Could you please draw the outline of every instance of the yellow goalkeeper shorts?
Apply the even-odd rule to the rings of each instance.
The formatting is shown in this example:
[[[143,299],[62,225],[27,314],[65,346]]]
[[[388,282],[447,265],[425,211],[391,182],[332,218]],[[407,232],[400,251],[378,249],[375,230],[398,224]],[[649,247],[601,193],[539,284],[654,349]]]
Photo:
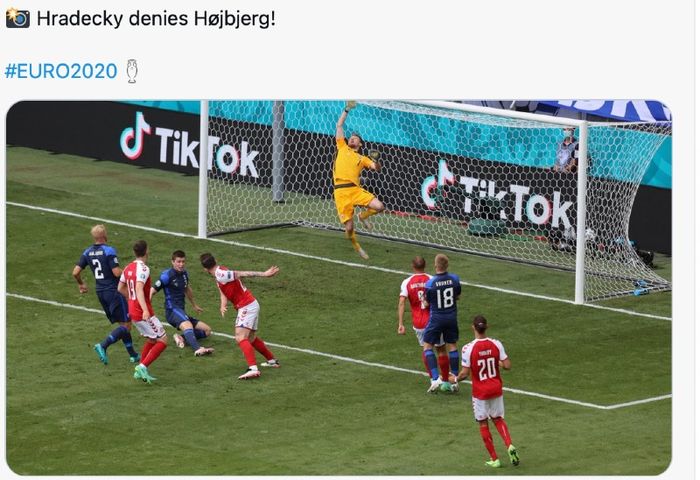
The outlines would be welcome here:
[[[341,223],[344,224],[353,218],[355,206],[368,206],[369,204],[375,197],[374,195],[360,187],[356,186],[349,187],[334,188],[334,198],[337,210]]]

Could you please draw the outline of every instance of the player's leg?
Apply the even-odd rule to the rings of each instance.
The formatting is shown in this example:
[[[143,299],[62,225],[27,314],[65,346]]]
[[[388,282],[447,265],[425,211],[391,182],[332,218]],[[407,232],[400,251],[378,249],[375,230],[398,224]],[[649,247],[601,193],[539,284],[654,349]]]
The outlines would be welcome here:
[[[460,357],[457,345],[459,337],[458,323],[456,317],[455,319],[445,322],[444,326],[443,335],[444,340],[447,346],[450,370],[451,375],[457,376],[460,369]]]
[[[384,211],[385,207],[383,203],[374,196],[366,205],[366,209],[361,212],[358,216],[359,219],[364,228],[371,231],[372,227],[371,225],[367,220],[368,218]]]
[[[108,362],[107,350],[110,345],[122,339],[125,332],[129,332],[119,323],[122,319],[117,317],[118,312],[115,311],[116,300],[115,293],[121,297],[118,293],[110,291],[103,291],[96,294],[108,319],[112,325],[118,324],[101,342],[94,345],[94,349],[101,361],[106,365]]]
[[[261,366],[278,368],[280,366],[274,354],[269,349],[263,340],[257,334],[259,327],[260,306],[258,302],[256,301],[246,307],[247,311],[247,325],[249,326],[250,330],[249,340],[254,349],[262,355],[263,355],[266,360]]]
[[[122,335],[122,341],[127,352],[130,358],[131,363],[137,363],[140,359],[140,355],[135,350],[133,344],[133,339],[131,333],[131,322],[128,315],[128,307],[125,299],[119,292],[115,293],[113,302],[114,308],[114,318],[119,319],[119,323],[125,330]]]
[[[173,338],[179,348],[184,348],[185,344],[189,345],[191,349],[195,352],[201,348],[202,348],[197,339],[194,333],[194,327],[190,317],[181,309],[177,308],[174,308],[168,312],[172,318],[172,321],[168,320],[170,324],[177,323],[177,328],[182,332],[182,336],[178,333],[174,334]]]
[[[489,415],[504,443],[508,450],[508,453],[512,464],[517,466],[519,463],[519,457],[516,449],[512,442],[510,434],[506,423],[504,419],[504,405],[503,396],[501,396],[488,400],[489,411]]]
[[[441,379],[445,382],[449,381],[450,371],[450,363],[447,348],[443,340],[442,344],[436,345],[437,355],[437,360],[439,368],[440,374]]]
[[[142,357],[140,363],[135,367],[134,378],[141,379],[145,382],[150,383],[157,378],[151,376],[148,368],[159,356],[164,351],[167,346],[167,335],[160,320],[154,316],[149,319],[134,322],[138,331],[146,338],[142,352]]]
[[[431,321],[425,329],[423,337],[423,349],[424,361],[428,367],[430,372],[431,382],[428,392],[436,392],[442,383],[439,377],[437,358],[433,349],[434,344],[439,343],[440,335],[439,328]]]
[[[189,321],[192,325],[193,329],[193,335],[197,340],[203,338],[207,338],[211,333],[211,329],[206,323],[202,322],[197,319],[193,317],[188,316]],[[202,346],[194,350],[194,356],[201,356],[208,355],[214,352],[214,348]]]
[[[488,407],[485,401],[472,397],[472,401],[474,414],[476,420],[479,424],[480,435],[490,457],[490,461],[486,461],[486,465],[496,468],[500,467],[501,465],[496,452],[488,423]]]
[[[364,251],[357,240],[353,219],[354,211],[354,204],[352,200],[352,190],[356,190],[353,188],[343,188],[334,190],[334,195],[337,211],[341,222],[344,226],[346,236],[351,242],[354,248],[363,259],[369,259],[368,255]]]
[[[425,329],[418,329],[413,327],[415,333],[419,344],[421,348],[421,358],[424,366],[429,377],[432,377],[431,371],[429,366],[423,349],[424,345],[424,335]]]
[[[241,326],[236,326],[235,331],[235,339],[244,357],[247,364],[247,370],[241,375],[238,378],[242,380],[250,379],[259,377],[260,374],[255,357],[255,350],[250,341],[249,338],[251,332],[248,328]]]
[[[260,376],[255,357],[255,350],[250,341],[251,334],[254,335],[254,329],[257,319],[256,301],[238,310],[235,328],[235,339],[245,358],[247,365],[247,370],[237,378],[243,380],[255,378]]]

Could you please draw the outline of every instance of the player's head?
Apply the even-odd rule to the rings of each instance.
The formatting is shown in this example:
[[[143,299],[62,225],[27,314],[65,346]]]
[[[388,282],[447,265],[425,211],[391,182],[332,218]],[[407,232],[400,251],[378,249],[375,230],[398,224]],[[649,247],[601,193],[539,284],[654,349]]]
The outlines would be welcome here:
[[[103,224],[99,224],[92,227],[90,232],[93,238],[96,243],[105,243],[107,240],[107,233],[106,228]]]
[[[171,262],[173,267],[176,271],[181,272],[185,270],[186,257],[185,252],[181,250],[177,250],[172,253]]]
[[[205,270],[210,271],[214,268],[215,268],[217,264],[215,259],[213,255],[210,253],[204,253],[200,255],[200,261],[202,266]]]
[[[146,241],[144,240],[139,240],[134,243],[133,248],[134,255],[138,258],[146,258],[148,255],[148,246]]]
[[[447,256],[443,254],[438,254],[435,258],[435,271],[438,273],[443,273],[447,271],[448,270],[449,260]]]
[[[473,318],[472,327],[476,333],[480,334],[484,334],[488,327],[487,321],[485,317],[481,315],[477,315]]]
[[[426,264],[426,263],[425,259],[421,256],[415,256],[412,261],[412,265],[413,269],[417,272],[424,272]]]
[[[347,143],[350,148],[357,151],[362,145],[363,144],[363,140],[361,136],[356,132],[352,132],[349,138],[348,139]]]

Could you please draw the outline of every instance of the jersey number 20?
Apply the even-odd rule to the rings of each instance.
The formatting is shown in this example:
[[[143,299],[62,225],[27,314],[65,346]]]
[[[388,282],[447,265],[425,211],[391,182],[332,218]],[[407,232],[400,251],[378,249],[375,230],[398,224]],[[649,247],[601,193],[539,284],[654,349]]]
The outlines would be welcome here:
[[[483,381],[488,379],[496,377],[496,370],[495,357],[489,357],[485,359],[480,359],[476,362],[479,368],[478,374],[479,380]]]

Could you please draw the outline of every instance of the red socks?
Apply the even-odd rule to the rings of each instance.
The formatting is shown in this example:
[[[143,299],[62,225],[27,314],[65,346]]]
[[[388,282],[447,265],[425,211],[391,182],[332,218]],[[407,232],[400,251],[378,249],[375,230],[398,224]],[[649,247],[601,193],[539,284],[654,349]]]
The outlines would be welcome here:
[[[157,341],[158,342],[152,343],[147,342],[144,346],[141,362],[143,365],[147,367],[154,361],[158,358],[162,351],[164,351],[167,346],[165,343]],[[150,347],[147,346],[150,345]]]
[[[506,424],[503,418],[500,417],[496,419],[492,419],[500,435],[504,442],[506,447],[509,447],[511,444],[511,438]]]
[[[492,437],[489,429],[488,422],[478,424],[480,425],[480,432],[484,443],[486,448],[487,449],[492,460],[496,460],[498,458],[495,450]]]
[[[274,354],[269,350],[263,340],[256,336],[251,344],[256,350],[264,356],[266,360],[271,360],[275,358]]]
[[[242,351],[244,356],[249,367],[256,365],[255,351],[251,343],[248,339],[244,339],[237,344]]]
[[[443,381],[449,381],[450,367],[450,361],[448,355],[442,355],[438,354],[438,363],[441,376]]]

